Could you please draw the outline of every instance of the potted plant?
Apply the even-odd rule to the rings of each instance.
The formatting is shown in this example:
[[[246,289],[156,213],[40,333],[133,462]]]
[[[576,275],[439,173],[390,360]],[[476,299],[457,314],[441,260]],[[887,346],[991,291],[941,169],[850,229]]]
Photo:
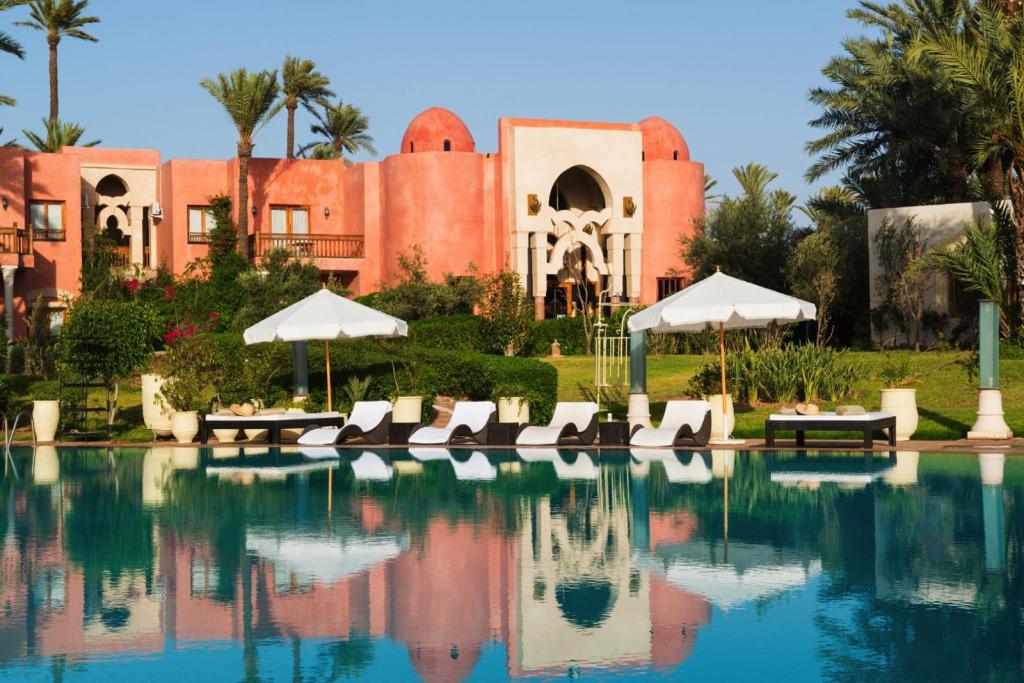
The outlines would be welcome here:
[[[491,398],[496,402],[498,411],[498,421],[502,423],[526,424],[530,423],[530,407],[531,397],[534,393],[522,385],[513,383],[498,383],[493,388]]]
[[[918,383],[918,379],[910,370],[909,360],[905,358],[897,359],[889,358],[878,374],[878,378],[883,384],[880,409],[893,414],[896,418],[896,439],[902,441],[909,440],[918,427],[919,419],[916,401],[916,390],[912,385]]]
[[[163,393],[174,411],[171,418],[171,431],[178,443],[192,443],[199,430],[199,411],[208,408],[210,403],[207,394],[217,369],[218,350],[214,341],[206,335],[196,335],[177,340],[165,356],[163,362],[167,379],[163,387]]]
[[[33,398],[32,421],[34,435],[37,442],[47,443],[55,441],[60,419],[60,404],[58,392],[55,388],[50,387],[38,390]]]
[[[418,385],[419,377],[418,368],[414,361],[400,361],[405,376],[408,389],[411,393],[402,394],[403,389],[400,383],[395,363],[392,359],[391,363],[395,388],[395,392],[392,398],[392,423],[409,424],[417,424],[421,421],[423,397],[418,394]]]
[[[155,355],[153,361],[147,371],[141,375],[141,399],[144,425],[158,437],[170,435],[172,411],[162,391],[166,378],[159,374],[161,352]]]

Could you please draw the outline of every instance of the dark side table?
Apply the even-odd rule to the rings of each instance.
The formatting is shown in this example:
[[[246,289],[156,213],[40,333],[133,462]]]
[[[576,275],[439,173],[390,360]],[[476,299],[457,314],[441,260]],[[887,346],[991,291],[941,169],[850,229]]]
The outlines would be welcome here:
[[[414,428],[421,426],[416,423],[396,423],[392,422],[389,428],[389,436],[388,443],[391,445],[407,445],[409,441],[409,437]]]
[[[493,445],[508,446],[515,445],[516,439],[519,433],[525,425],[518,423],[502,423],[493,423],[488,426],[487,445]]]
[[[630,431],[630,426],[628,422],[624,421],[613,421],[611,422],[604,422],[599,424],[599,442],[600,446],[627,446],[629,443]]]

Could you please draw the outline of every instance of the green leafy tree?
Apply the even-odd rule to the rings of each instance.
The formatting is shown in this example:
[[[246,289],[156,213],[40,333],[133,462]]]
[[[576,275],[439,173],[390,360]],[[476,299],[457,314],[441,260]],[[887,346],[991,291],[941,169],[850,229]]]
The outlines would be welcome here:
[[[680,238],[681,255],[692,270],[695,280],[710,276],[718,268],[730,275],[778,290],[786,289],[786,266],[793,249],[796,233],[793,216],[794,196],[782,190],[769,190],[769,185],[778,177],[761,164],[749,164],[732,170],[741,187],[743,193],[738,197],[724,197],[697,225],[694,235]]]
[[[340,159],[346,154],[354,154],[363,150],[375,155],[376,151],[373,145],[373,139],[369,134],[369,120],[358,107],[340,101],[336,104],[325,102],[319,102],[317,107],[307,104],[307,108],[317,121],[310,126],[310,131],[320,138],[301,147],[300,153],[311,158],[324,159]]]
[[[60,360],[74,372],[87,378],[102,380],[106,387],[107,424],[112,427],[118,410],[119,382],[134,376],[149,359],[162,330],[158,317],[153,307],[136,302],[124,302],[96,299],[82,299],[72,307],[58,338]]]
[[[10,54],[15,56],[20,59],[24,59],[24,52],[22,46],[9,34],[0,30],[0,53]],[[25,3],[25,0],[0,0],[0,13]],[[0,105],[7,106],[13,106],[17,103],[13,98],[6,96],[0,95]]]
[[[371,304],[381,310],[408,321],[460,313],[470,313],[479,302],[482,291],[475,264],[469,264],[467,275],[461,276],[446,274],[442,283],[434,282],[429,278],[427,270],[428,262],[421,246],[413,245],[409,250],[398,255],[398,265],[399,275],[392,285],[380,284],[378,293],[374,295]]]
[[[54,153],[58,152],[65,146],[72,147],[76,146],[87,147],[93,147],[101,144],[101,139],[79,144],[80,140],[85,133],[85,129],[75,123],[43,119],[44,131],[42,135],[23,129],[23,134],[36,149],[41,152]]]
[[[820,230],[811,233],[798,241],[788,268],[788,277],[791,291],[795,296],[815,302],[817,308],[816,327],[816,342],[819,346],[828,342],[831,337],[831,309],[836,297],[839,281],[838,265],[839,261],[839,252],[829,232]]]
[[[892,323],[905,332],[907,344],[913,344],[915,350],[920,350],[926,305],[925,297],[929,274],[925,258],[928,250],[927,245],[914,221],[911,219],[898,224],[891,220],[886,220],[879,229],[874,238],[880,271],[874,284],[881,305],[876,309],[876,325],[883,329],[886,323]]]
[[[482,334],[490,352],[502,353],[507,356],[519,355],[528,342],[534,322],[533,302],[527,295],[517,273],[505,267],[500,271],[485,279],[480,311],[483,319]]]
[[[967,21],[972,11],[969,3],[958,0],[906,0],[885,5],[863,1],[846,15],[873,33],[843,40],[843,53],[831,59],[822,71],[832,86],[811,89],[810,100],[823,111],[810,125],[827,132],[805,146],[817,159],[806,174],[811,182],[839,169],[845,172],[848,186],[859,189],[872,207],[894,206],[963,201],[968,192],[968,181],[977,168],[969,147],[970,141],[981,129],[982,110],[960,107],[961,88],[935,59],[917,59],[912,48],[922,36],[937,31],[972,41]],[[994,182],[1000,184],[998,167]]]
[[[210,334],[200,333],[180,338],[173,343],[160,361],[161,372],[167,379],[162,389],[163,394],[172,407],[177,411],[202,411],[209,407],[212,390],[221,383],[225,369],[217,344]]]
[[[263,71],[252,73],[242,68],[226,74],[220,74],[212,79],[208,78],[201,81],[201,86],[220,103],[235,126],[238,134],[237,150],[239,161],[238,196],[239,200],[237,226],[239,251],[246,260],[250,259],[248,235],[248,218],[249,208],[248,171],[254,148],[253,138],[256,132],[269,122],[277,112],[275,104],[280,91],[276,71]]]
[[[1024,44],[1024,15],[998,3],[981,2],[974,7],[968,21],[968,32],[964,35],[949,31],[935,31],[921,37],[916,46],[917,53],[936,62],[944,68],[951,82],[957,84],[963,111],[985,112],[983,124],[970,140],[976,163],[1002,164],[1008,160],[1008,177],[1012,210],[1009,214],[1015,228],[1014,254],[1016,273],[1013,279],[1019,318],[1024,316],[1024,299],[1019,292],[1019,283],[1024,281],[1024,159],[1024,63],[1021,57]]]
[[[89,25],[100,22],[99,17],[83,15],[89,4],[88,0],[31,0],[27,3],[29,7],[29,20],[16,23],[39,31],[45,34],[49,51],[49,73],[50,107],[48,120],[51,124],[56,124],[59,118],[58,73],[58,45],[64,37],[72,38],[97,43],[97,38],[85,30]]]
[[[1001,324],[1004,337],[1009,333],[1011,316],[1008,310],[1010,305],[1005,284],[1005,256],[1001,248],[997,228],[993,222],[985,220],[964,226],[963,240],[948,248],[930,250],[926,257],[926,263],[929,268],[954,278],[961,286],[983,298],[999,302],[1002,313]]]
[[[287,158],[294,158],[295,140],[295,114],[300,103],[308,108],[314,103],[321,103],[336,94],[330,89],[330,79],[316,70],[316,64],[311,60],[305,60],[290,56],[285,56],[281,72],[282,86],[282,105],[287,111]]]
[[[324,283],[320,269],[313,262],[294,258],[290,252],[284,249],[273,249],[266,254],[258,270],[250,269],[242,273],[238,279],[242,303],[236,317],[235,326],[241,330],[314,293],[324,286],[341,295],[350,294],[332,279]]]

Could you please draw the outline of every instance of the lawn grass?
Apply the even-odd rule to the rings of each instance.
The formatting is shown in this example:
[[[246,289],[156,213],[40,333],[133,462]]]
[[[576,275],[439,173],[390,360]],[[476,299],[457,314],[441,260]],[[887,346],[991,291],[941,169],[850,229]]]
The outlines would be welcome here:
[[[977,404],[977,388],[957,361],[970,358],[966,352],[926,352],[896,351],[892,357],[907,357],[912,371],[921,379],[916,386],[920,425],[913,438],[925,440],[950,440],[963,438],[974,421]],[[684,397],[688,382],[703,363],[713,359],[703,356],[650,356],[648,360],[648,390],[655,419],[662,413],[666,400]],[[1001,363],[1001,380],[1006,420],[1015,433],[1024,433],[1024,360],[1003,359]],[[593,389],[594,357],[563,357],[549,360],[559,371],[559,400],[582,400],[585,388]],[[842,403],[859,403],[869,410],[879,408],[881,382],[875,376],[888,359],[880,352],[849,352],[850,356],[868,368],[868,378],[861,383],[856,396]],[[738,406],[735,436],[747,438],[763,438],[763,422],[778,405]],[[625,419],[628,388],[612,394],[611,410],[616,419]],[[836,405],[826,403],[822,407],[827,410]],[[602,413],[607,410],[602,403]]]

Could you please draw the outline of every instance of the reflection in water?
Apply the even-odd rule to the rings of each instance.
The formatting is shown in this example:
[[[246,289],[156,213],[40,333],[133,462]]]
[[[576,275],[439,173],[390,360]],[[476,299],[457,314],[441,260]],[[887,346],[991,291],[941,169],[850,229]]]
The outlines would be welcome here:
[[[719,679],[726,658],[731,679],[762,680],[800,670],[803,678],[933,680],[1020,679],[1024,654],[1019,615],[1024,607],[1024,528],[1016,507],[1024,500],[1024,462],[999,454],[775,454],[763,457],[732,451],[689,452],[528,449],[504,452],[460,449],[279,451],[242,446],[222,449],[171,448],[106,450],[40,448],[15,452],[21,480],[10,474],[0,482],[0,608],[0,677],[53,681],[70,672],[85,681],[118,677],[178,678],[216,669],[225,679],[335,681],[343,678],[452,680],[593,674],[601,678],[635,673]]]

